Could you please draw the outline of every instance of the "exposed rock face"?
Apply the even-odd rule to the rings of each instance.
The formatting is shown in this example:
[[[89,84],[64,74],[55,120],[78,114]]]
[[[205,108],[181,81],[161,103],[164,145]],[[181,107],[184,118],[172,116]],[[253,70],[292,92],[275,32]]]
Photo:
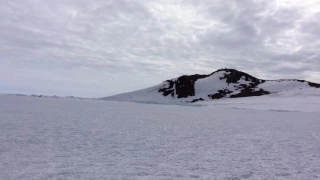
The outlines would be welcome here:
[[[216,93],[212,94],[209,94],[208,97],[212,99],[220,99],[226,96],[227,95],[233,93],[231,92],[234,92],[227,89],[223,89],[225,90],[220,90]]]
[[[267,91],[262,89],[256,90],[251,89],[249,88],[250,89],[245,89],[241,90],[241,92],[237,94],[231,95],[230,98],[246,97],[253,96],[260,96],[269,94],[271,93]]]
[[[197,80],[200,79],[210,76],[208,75],[201,75],[197,74],[195,75],[191,75],[189,76],[185,75],[180,77],[175,80],[170,80],[164,81],[168,83],[168,86],[166,83],[161,89],[160,87],[159,92],[162,92],[164,96],[168,96],[169,94],[173,97],[176,93],[178,99],[179,98],[185,98],[189,96],[194,96],[195,94],[195,90],[194,85]]]
[[[171,80],[169,80],[165,81],[165,84],[160,88],[158,92],[160,93],[161,92],[163,93],[163,97],[164,96],[172,95],[170,96],[174,97],[175,91],[175,81]]]
[[[261,80],[254,77],[246,73],[232,69],[221,69],[209,75],[216,74],[214,73],[223,71],[226,72],[223,78],[220,79],[226,79],[226,81],[228,84],[231,83],[237,83],[243,76],[245,79],[245,81],[250,81],[256,84],[258,84],[264,82],[264,80]]]
[[[320,84],[309,82],[308,81],[309,86],[317,88],[320,88]]]
[[[186,102],[191,102],[191,103],[200,101],[204,101],[204,99],[202,98],[198,98],[200,99],[193,99],[192,101],[188,101]]]

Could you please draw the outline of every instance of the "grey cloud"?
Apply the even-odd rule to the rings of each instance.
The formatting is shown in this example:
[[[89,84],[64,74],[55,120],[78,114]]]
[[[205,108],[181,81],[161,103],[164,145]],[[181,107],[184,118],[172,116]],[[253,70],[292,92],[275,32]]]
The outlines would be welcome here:
[[[24,92],[34,91],[49,92],[58,91],[61,95],[73,93],[84,96],[103,96],[145,87],[159,83],[163,80],[184,74],[203,73],[208,73],[222,67],[235,68],[265,78],[291,78],[294,72],[296,78],[318,81],[317,77],[320,67],[319,59],[320,55],[318,50],[320,46],[319,35],[320,27],[318,22],[320,7],[319,1],[304,1],[296,0],[288,4],[278,0],[265,1],[255,0],[231,1],[216,0],[190,1],[164,1],[154,0],[150,1],[136,0],[99,0],[91,1],[81,0],[59,1],[54,0],[40,1],[29,0],[21,1],[15,0],[11,1],[5,0],[0,8],[0,64],[1,88]],[[10,78],[11,73],[16,74]]]

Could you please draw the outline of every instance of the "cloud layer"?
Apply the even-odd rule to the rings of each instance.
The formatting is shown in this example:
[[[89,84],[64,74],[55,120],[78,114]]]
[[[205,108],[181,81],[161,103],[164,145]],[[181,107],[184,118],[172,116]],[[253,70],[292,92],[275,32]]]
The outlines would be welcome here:
[[[137,89],[157,84],[164,80],[185,74],[202,73],[209,73],[221,67],[235,68],[249,73],[261,78],[271,79],[276,78],[297,78],[320,82],[320,0],[243,0],[239,1],[205,0],[198,1],[188,0],[153,0],[149,1],[141,0],[97,0],[93,1],[81,0],[71,0],[67,1],[59,0],[3,0],[0,7],[0,90],[6,92],[37,93],[93,97],[104,96]]]

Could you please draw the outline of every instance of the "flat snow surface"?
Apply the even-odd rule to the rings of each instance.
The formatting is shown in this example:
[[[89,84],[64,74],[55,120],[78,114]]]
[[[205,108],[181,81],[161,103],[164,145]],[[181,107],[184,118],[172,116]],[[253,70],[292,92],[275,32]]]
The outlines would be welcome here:
[[[163,105],[121,102],[86,100],[0,96],[0,179],[102,179],[149,179],[153,180],[162,179],[224,179],[228,180],[251,179],[292,179],[307,180],[320,179],[320,100],[319,96],[312,97],[313,101],[303,101],[297,97],[282,97],[272,104],[275,97],[267,96],[262,99],[232,99],[199,104],[191,104],[194,106]]]

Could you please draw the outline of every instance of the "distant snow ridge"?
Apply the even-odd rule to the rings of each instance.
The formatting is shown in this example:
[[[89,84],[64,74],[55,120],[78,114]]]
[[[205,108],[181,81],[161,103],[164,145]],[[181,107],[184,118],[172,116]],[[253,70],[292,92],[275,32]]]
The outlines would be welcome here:
[[[274,80],[265,80],[259,79],[248,74],[234,69],[220,69],[208,75],[201,75],[197,74],[193,75],[185,75],[169,80],[167,80],[160,84],[149,88],[127,93],[125,93],[109,97],[100,98],[104,100],[129,101],[139,102],[158,103],[175,103],[194,102],[208,100],[212,100],[224,98],[234,98],[243,97],[260,96],[288,91],[303,91],[313,89],[320,88],[320,84],[310,82],[303,80],[290,79]],[[316,90],[320,92],[320,89]]]

